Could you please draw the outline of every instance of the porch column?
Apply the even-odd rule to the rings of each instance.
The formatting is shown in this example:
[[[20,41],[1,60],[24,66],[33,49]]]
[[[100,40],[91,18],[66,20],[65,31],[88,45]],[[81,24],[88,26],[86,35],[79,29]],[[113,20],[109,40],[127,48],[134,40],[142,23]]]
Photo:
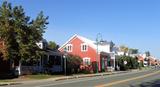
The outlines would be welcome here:
[[[43,66],[43,58],[41,54],[40,56],[40,72],[44,71],[43,70],[42,68]]]
[[[115,58],[114,60],[114,70],[115,68]]]
[[[63,69],[63,55],[61,55],[61,66]]]
[[[22,64],[20,59],[19,64],[18,71],[18,75],[22,75],[21,71],[22,69],[21,68]]]
[[[49,60],[49,56],[51,55],[47,54],[47,63]]]

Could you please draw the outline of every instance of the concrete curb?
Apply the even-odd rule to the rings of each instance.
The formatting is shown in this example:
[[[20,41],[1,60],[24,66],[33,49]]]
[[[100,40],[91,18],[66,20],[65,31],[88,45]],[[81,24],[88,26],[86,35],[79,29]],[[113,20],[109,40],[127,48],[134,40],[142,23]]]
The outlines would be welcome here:
[[[0,86],[5,86],[10,85],[14,85],[23,84],[21,83],[13,82],[9,83],[5,82],[6,83],[0,83]]]
[[[42,82],[47,81],[56,81],[67,80],[72,79],[85,78],[90,77],[103,76],[117,74],[124,73],[128,73],[131,71],[120,71],[116,72],[110,72],[104,73],[92,74],[82,75],[68,76],[61,77],[53,78],[45,79],[41,80],[29,81],[25,81],[21,83],[30,83],[39,82],[44,81]]]
[[[119,71],[117,72],[109,72],[105,73],[91,74],[81,75],[67,76],[60,77],[54,78],[45,79],[41,80],[36,80],[28,81],[14,82],[8,82],[0,83],[0,86],[15,85],[27,83],[32,83],[44,81],[58,81],[72,79],[84,78],[91,77],[102,76],[111,75],[115,74],[129,72],[127,71]]]

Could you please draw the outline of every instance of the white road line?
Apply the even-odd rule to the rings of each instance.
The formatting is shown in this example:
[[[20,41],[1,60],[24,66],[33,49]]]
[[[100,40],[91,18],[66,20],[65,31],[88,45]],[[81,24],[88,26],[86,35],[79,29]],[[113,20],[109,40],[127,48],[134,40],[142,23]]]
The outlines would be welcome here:
[[[60,85],[73,83],[80,82],[88,81],[93,80],[97,80],[103,78],[101,77],[106,78],[114,76],[119,76],[129,74],[133,74],[138,73],[145,72],[147,71],[139,71],[141,72],[136,72],[126,73],[122,73],[108,76],[102,76],[95,78],[96,77],[85,79],[87,78],[83,79],[79,80],[81,79],[78,80],[76,78],[77,81],[64,82],[60,83],[56,83],[43,85],[35,86],[33,87],[44,87],[53,86]],[[68,79],[68,81],[69,81],[69,80]]]

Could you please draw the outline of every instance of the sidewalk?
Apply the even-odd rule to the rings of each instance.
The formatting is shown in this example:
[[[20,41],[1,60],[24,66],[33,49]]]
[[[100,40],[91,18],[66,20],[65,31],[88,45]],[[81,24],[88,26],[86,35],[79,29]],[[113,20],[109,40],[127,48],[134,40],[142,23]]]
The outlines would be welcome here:
[[[57,81],[71,79],[83,78],[90,77],[103,76],[117,74],[124,73],[135,72],[139,71],[143,71],[144,70],[140,70],[136,69],[137,70],[123,71],[118,71],[108,72],[93,74],[85,74],[79,75],[65,76],[58,77],[46,79],[38,80],[18,80],[14,82],[4,82],[0,83],[0,86],[11,85],[15,85],[27,83],[43,82],[47,81],[45,82],[50,81]]]

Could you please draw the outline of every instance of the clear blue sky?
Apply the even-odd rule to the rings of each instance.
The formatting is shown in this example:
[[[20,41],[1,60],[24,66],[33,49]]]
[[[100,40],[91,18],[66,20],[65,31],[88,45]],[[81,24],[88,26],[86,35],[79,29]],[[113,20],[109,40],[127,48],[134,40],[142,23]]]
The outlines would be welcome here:
[[[116,44],[121,45],[128,45],[129,47],[138,48],[142,52],[149,50],[152,54],[158,57],[160,57],[160,0],[9,0],[12,4],[13,5],[21,5],[25,8],[26,14],[32,17],[33,19],[42,9],[42,12],[43,10],[45,15],[49,16],[49,24],[45,34],[44,35],[45,38],[49,41],[51,40],[56,42],[61,45],[62,44],[71,36],[76,33],[77,34],[87,37],[93,40],[95,40],[97,33],[101,33],[103,37],[103,39],[109,40],[113,40]],[[1,4],[2,0],[0,2]]]

